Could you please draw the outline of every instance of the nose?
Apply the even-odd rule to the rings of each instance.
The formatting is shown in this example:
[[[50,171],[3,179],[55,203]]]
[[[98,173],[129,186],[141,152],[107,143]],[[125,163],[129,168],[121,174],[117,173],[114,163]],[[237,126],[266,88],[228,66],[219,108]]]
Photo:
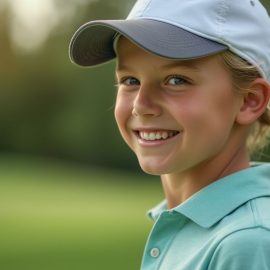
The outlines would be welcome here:
[[[135,116],[159,116],[161,113],[161,106],[160,106],[158,89],[157,88],[144,85],[141,84],[140,88],[138,91],[133,103],[133,109],[132,114]]]

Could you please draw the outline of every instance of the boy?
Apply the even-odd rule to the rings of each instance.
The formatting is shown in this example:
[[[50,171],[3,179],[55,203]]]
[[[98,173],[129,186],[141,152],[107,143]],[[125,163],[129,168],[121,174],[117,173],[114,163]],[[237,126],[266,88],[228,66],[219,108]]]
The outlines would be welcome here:
[[[74,34],[70,47],[70,54],[72,61],[82,66],[93,66],[117,58],[116,75],[118,83],[118,91],[115,109],[115,117],[122,137],[136,155],[143,171],[160,176],[166,200],[149,212],[155,223],[146,245],[141,269],[182,270],[270,270],[270,168],[268,164],[250,166],[247,143],[247,139],[253,139],[260,146],[263,142],[257,138],[269,136],[270,124],[269,102],[270,94],[270,20],[266,11],[258,0],[181,0],[138,0],[126,20],[96,21],[85,24]]]

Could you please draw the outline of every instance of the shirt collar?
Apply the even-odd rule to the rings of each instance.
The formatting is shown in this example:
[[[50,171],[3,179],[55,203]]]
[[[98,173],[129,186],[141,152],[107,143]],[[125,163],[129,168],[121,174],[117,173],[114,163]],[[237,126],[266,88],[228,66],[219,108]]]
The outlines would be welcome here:
[[[205,187],[196,193],[186,201],[174,208],[169,210],[177,212],[185,216],[202,227],[209,228],[241,205],[254,198],[266,196],[270,196],[270,164],[265,164],[261,165],[254,165],[247,169],[229,175]],[[162,211],[167,210],[166,201],[164,201],[149,212],[149,216],[156,220]]]

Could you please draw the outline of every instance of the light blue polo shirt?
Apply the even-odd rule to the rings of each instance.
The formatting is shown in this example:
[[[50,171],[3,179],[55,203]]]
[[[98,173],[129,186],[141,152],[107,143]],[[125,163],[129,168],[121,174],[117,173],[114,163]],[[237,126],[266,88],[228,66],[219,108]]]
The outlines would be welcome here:
[[[270,164],[263,164],[254,166],[230,175],[219,180],[202,189],[180,205],[168,211],[165,201],[150,211],[150,216],[154,219],[155,223],[146,244],[141,270],[148,270],[253,270],[270,270]]]

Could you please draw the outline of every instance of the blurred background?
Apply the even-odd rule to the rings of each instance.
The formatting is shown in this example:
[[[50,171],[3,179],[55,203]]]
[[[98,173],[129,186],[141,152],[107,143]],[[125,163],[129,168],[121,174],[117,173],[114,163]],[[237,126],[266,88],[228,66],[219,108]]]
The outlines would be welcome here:
[[[162,199],[162,192],[157,178],[142,174],[133,155],[121,140],[114,121],[113,110],[116,89],[114,85],[114,62],[92,69],[79,68],[71,64],[68,57],[68,47],[71,36],[78,27],[87,21],[95,19],[115,19],[124,18],[136,0],[119,0],[115,1],[95,0],[0,0],[0,163],[0,269],[6,270],[17,269],[38,270],[69,269],[101,269],[134,270],[139,269],[141,257],[148,232],[152,224],[146,217],[146,211]],[[269,0],[262,2],[270,9]],[[262,155],[262,160],[268,159]]]

